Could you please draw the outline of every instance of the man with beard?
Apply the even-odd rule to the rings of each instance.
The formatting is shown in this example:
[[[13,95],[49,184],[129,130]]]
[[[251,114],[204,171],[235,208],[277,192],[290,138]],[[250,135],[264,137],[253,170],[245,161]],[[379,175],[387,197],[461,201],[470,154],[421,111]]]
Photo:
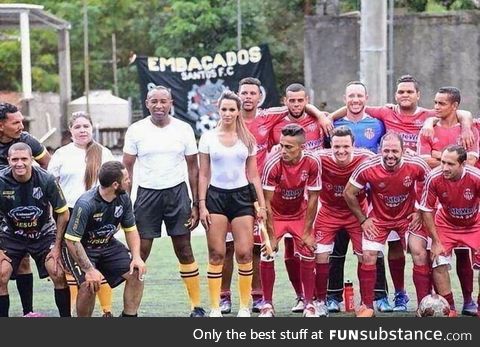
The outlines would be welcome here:
[[[352,131],[352,143],[354,137],[356,142],[351,144],[357,148],[365,148],[377,154],[380,140],[385,132],[385,127],[381,121],[372,117],[365,112],[365,106],[368,99],[368,93],[365,85],[357,80],[347,83],[344,98],[347,112],[346,116],[334,122],[335,127],[346,126]],[[349,233],[344,229],[339,228],[335,230],[335,240],[333,250],[330,250],[329,259],[328,293],[327,302],[329,312],[337,312],[341,311],[340,304],[343,300],[344,271],[345,257],[347,252],[350,239]],[[375,288],[375,298],[377,310],[381,312],[391,312],[392,308],[388,300],[388,296],[385,272],[385,267],[383,254],[379,255],[377,262],[377,282]],[[351,170],[346,178],[345,184],[353,170]],[[360,250],[361,255],[361,247],[355,251]],[[325,191],[320,195],[325,195]]]
[[[70,294],[61,265],[61,249],[62,239],[69,216],[68,208],[62,192],[53,175],[38,167],[32,166],[33,162],[32,151],[28,144],[20,142],[12,145],[8,151],[8,157],[9,167],[0,172],[0,317],[8,317],[9,307],[8,281],[18,270],[19,265],[25,255],[30,254],[37,264],[38,272],[40,278],[50,277],[54,285],[55,301],[61,317],[70,317]],[[57,215],[56,224],[51,213],[52,207]]]
[[[449,302],[451,310],[450,316],[456,316],[454,301],[451,289],[450,279],[448,271],[451,264],[452,249],[459,246],[466,247],[472,252],[473,268],[479,270],[480,266],[480,217],[479,213],[480,193],[480,171],[466,164],[467,158],[467,152],[461,145],[450,145],[441,152],[440,165],[428,175],[422,197],[420,209],[422,210],[424,222],[432,239],[431,255],[433,262],[433,276],[437,292]],[[437,203],[441,204],[442,208],[437,210]],[[480,294],[477,303],[480,308]],[[475,313],[480,317],[480,310]]]
[[[415,210],[419,185],[423,183],[429,170],[428,164],[418,157],[403,156],[404,147],[401,135],[393,132],[389,132],[381,139],[381,153],[360,165],[353,173],[343,193],[344,198],[352,212],[360,223],[363,233],[362,245],[363,261],[359,271],[361,299],[363,303],[357,312],[357,317],[372,317],[374,313],[373,307],[374,289],[376,278],[376,262],[378,253],[383,251],[384,245],[391,230],[396,230],[400,237],[404,250],[408,246],[413,262],[413,280],[417,293],[417,303],[429,293],[431,287],[430,278],[430,268],[427,257],[427,240],[415,234],[421,227],[422,223],[420,213]],[[361,190],[369,184],[372,200],[372,210],[366,215],[361,207],[358,196]]]
[[[100,186],[95,187],[84,193],[75,204],[65,237],[68,252],[64,252],[65,261],[69,269],[74,276],[79,286],[77,301],[77,313],[79,317],[91,317],[95,303],[95,294],[99,289],[103,276],[112,288],[117,286],[126,280],[124,292],[124,306],[121,317],[136,317],[138,308],[143,294],[143,283],[146,267],[140,255],[140,238],[136,227],[130,199],[125,190],[130,185],[130,180],[128,172],[122,163],[115,161],[109,161],[102,165],[99,172],[99,180]],[[120,224],[125,232],[128,249],[114,237]]]

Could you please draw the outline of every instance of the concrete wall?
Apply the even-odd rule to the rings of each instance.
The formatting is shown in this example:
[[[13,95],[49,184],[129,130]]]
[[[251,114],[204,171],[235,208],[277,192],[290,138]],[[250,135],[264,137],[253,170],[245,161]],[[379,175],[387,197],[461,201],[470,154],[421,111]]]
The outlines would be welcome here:
[[[61,133],[60,112],[59,95],[54,93],[39,93],[35,92],[32,99],[26,105],[24,100],[22,104],[22,111],[24,115],[28,115],[29,123],[29,132],[39,140],[48,132],[47,112],[50,116],[51,128],[56,128],[57,130],[42,143],[46,146],[51,146],[55,148],[59,147],[61,143]]]
[[[411,14],[394,16],[394,79],[408,73],[418,79],[421,85],[421,105],[425,107],[433,107],[433,98],[438,87],[449,85],[458,87],[462,92],[461,108],[469,110],[476,114],[480,111],[480,11],[463,11],[444,14]],[[350,16],[306,16],[305,37],[305,85],[313,91],[315,105],[326,103],[325,110],[333,110],[343,105],[344,86],[348,81],[359,79],[359,69],[360,16],[358,13]]]

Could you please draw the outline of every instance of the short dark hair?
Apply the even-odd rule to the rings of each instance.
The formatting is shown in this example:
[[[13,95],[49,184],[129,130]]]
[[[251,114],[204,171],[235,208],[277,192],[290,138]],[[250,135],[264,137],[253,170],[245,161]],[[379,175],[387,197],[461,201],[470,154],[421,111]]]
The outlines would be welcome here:
[[[456,152],[458,156],[458,161],[460,164],[464,163],[467,159],[467,152],[463,146],[459,145],[449,145],[444,149],[444,153],[445,151],[450,152]]]
[[[367,88],[365,84],[360,81],[351,81],[346,84],[345,89],[351,85],[359,85],[363,86],[364,90],[365,90],[365,94],[369,94],[367,92]]]
[[[123,174],[122,170],[126,168],[121,162],[117,161],[106,161],[100,168],[98,176],[99,182],[102,187],[106,188],[111,186],[114,182],[121,183],[123,178]]]
[[[301,126],[297,124],[292,123],[286,125],[281,129],[281,133],[283,136],[287,136],[298,137],[301,139],[300,143],[304,144],[306,136],[305,129]]]
[[[449,101],[452,103],[457,102],[459,106],[461,99],[460,90],[457,88],[452,86],[448,86],[446,87],[442,87],[436,92],[442,94],[447,94],[448,96]]]
[[[8,150],[8,156],[11,156],[14,151],[27,151],[32,157],[32,150],[30,146],[26,143],[22,142],[16,142],[18,143],[14,143]]]
[[[331,138],[335,137],[335,136],[339,137],[350,136],[353,144],[355,139],[354,135],[352,131],[349,127],[345,126],[341,126],[334,128],[332,132]]]
[[[261,82],[259,79],[252,77],[248,77],[241,79],[239,83],[239,90],[242,85],[256,85],[258,88],[260,92],[260,94],[262,93],[261,88]]]
[[[289,85],[288,85],[286,89],[286,93],[291,92],[298,92],[302,91],[306,93],[306,89],[302,84],[298,83],[294,83]]]
[[[7,117],[7,113],[15,113],[19,111],[17,107],[17,106],[14,105],[9,103],[4,102],[0,102],[0,121],[5,120]]]
[[[402,151],[403,151],[404,147],[404,142],[402,136],[398,133],[391,131],[387,131],[385,135],[382,136],[380,143],[380,148],[383,148],[383,144],[385,140],[393,138],[393,139],[397,139],[400,143]]]
[[[412,76],[408,74],[400,76],[397,80],[397,88],[400,83],[413,83],[417,92],[419,91],[419,82]]]

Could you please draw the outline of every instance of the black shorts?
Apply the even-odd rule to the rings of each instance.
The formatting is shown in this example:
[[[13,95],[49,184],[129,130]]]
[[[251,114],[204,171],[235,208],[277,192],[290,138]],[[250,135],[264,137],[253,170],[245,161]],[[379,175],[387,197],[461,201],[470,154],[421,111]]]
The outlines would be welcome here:
[[[168,236],[176,236],[188,234],[191,231],[185,226],[188,222],[191,215],[191,200],[188,193],[187,183],[183,182],[175,187],[159,190],[138,187],[137,196],[134,206],[134,210],[136,222],[140,237],[143,239],[151,239],[161,237],[161,228],[163,221],[165,223]]]
[[[84,246],[87,256],[95,268],[102,273],[102,274],[112,288],[116,287],[125,280],[122,276],[130,270],[131,256],[129,251],[125,246],[125,245],[116,239],[112,239],[106,246],[91,248]],[[74,260],[66,248],[62,248],[62,255],[64,262],[79,286],[85,281],[85,274]]]
[[[20,238],[0,236],[0,247],[12,261],[11,263],[13,270],[11,278],[15,278],[20,263],[25,256],[29,254],[35,261],[38,271],[39,278],[43,279],[49,276],[45,266],[45,259],[48,254],[55,243],[56,236],[54,234],[50,235],[47,235],[35,240]]]
[[[218,214],[225,215],[230,223],[234,218],[248,215],[255,216],[255,212],[253,202],[254,197],[251,191],[251,187],[249,185],[234,189],[222,189],[210,185],[207,192],[206,203],[206,207],[210,214]]]

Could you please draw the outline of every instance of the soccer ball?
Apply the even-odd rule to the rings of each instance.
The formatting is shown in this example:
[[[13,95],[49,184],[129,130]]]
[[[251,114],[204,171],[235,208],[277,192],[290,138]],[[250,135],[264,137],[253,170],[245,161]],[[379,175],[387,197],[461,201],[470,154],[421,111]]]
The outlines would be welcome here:
[[[432,294],[424,297],[421,301],[417,310],[417,317],[448,317],[450,312],[450,306],[445,298],[437,294]]]

